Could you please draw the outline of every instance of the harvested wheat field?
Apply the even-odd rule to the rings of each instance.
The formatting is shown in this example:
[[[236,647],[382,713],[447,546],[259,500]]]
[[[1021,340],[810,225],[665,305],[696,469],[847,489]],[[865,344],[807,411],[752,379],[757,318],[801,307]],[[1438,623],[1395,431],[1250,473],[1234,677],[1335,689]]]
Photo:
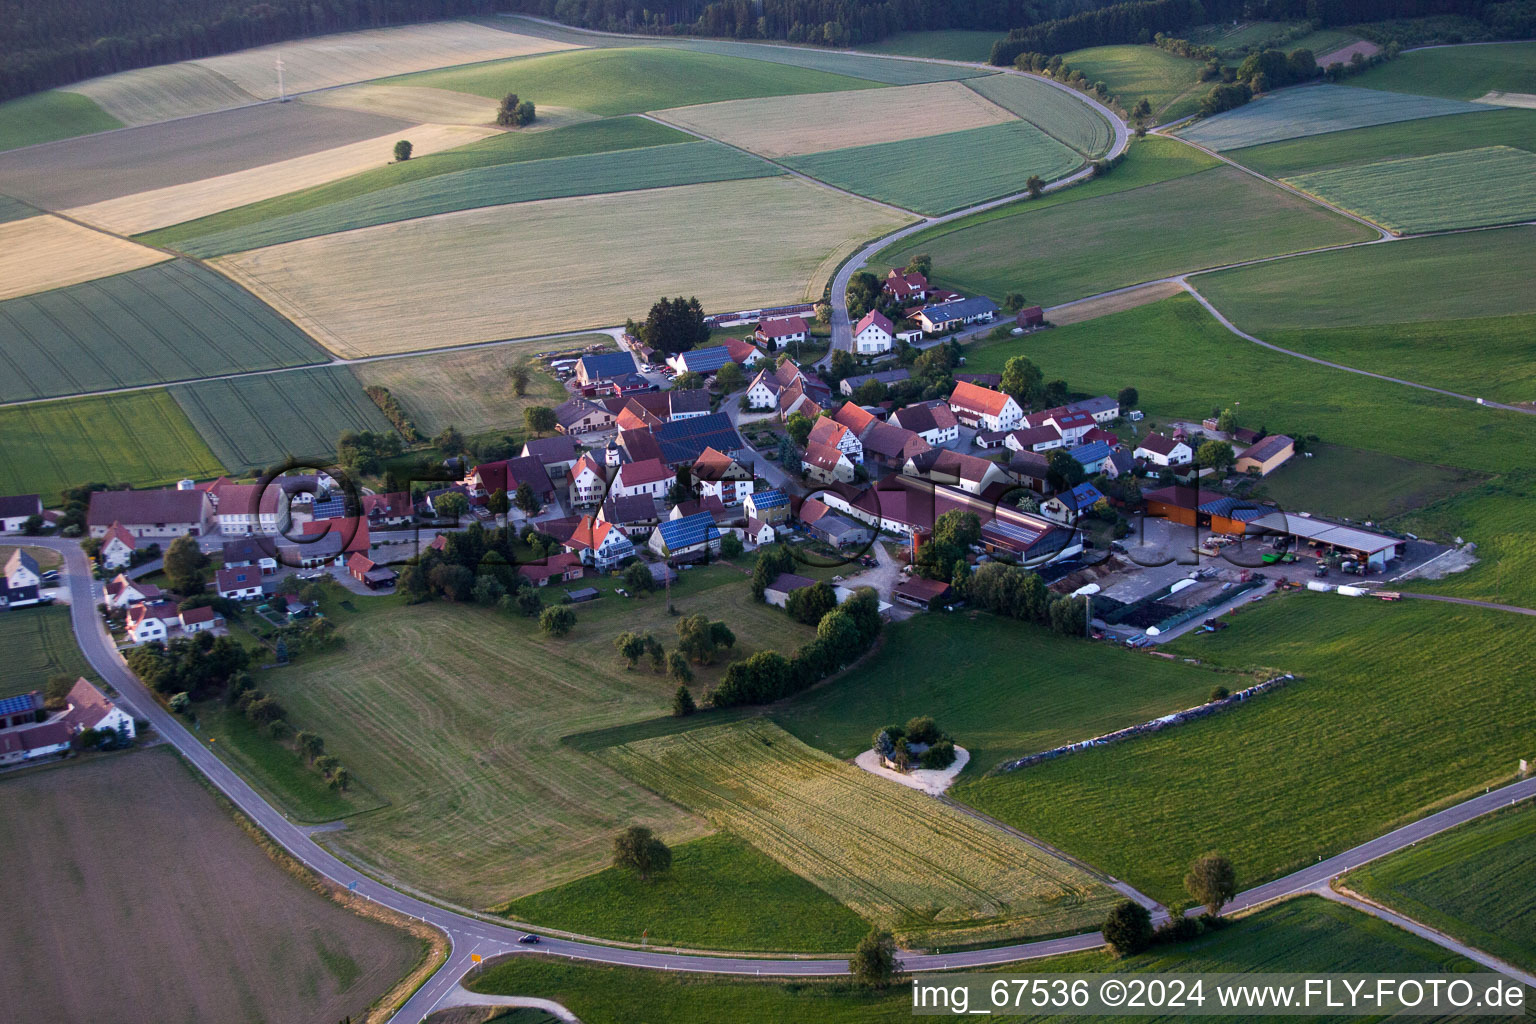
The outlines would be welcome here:
[[[353,914],[274,862],[173,752],[163,747],[46,768],[0,781],[8,828],[0,831],[0,868],[8,878],[24,878],[36,898],[11,900],[0,936],[0,955],[8,967],[0,976],[0,1001],[12,1021],[257,1021],[280,1024],[362,1018],[369,1005],[396,985],[422,956],[423,942],[379,920]]]
[[[128,126],[138,126],[256,103],[258,99],[219,74],[193,63],[188,62],[129,70],[73,84],[62,89],[91,99],[109,114]]]
[[[811,881],[863,916],[892,929],[908,944],[973,942],[1065,932],[1099,923],[1117,895],[1078,869],[920,793],[879,778],[806,745],[768,720],[759,719],[628,742],[596,755],[641,784],[705,816],[713,825],[741,836],[788,869]]]
[[[899,141],[1013,121],[1014,115],[958,82],[940,82],[895,88],[736,100],[674,108],[657,112],[660,119],[771,158],[807,154],[875,143]]]
[[[170,254],[98,232],[53,216],[39,216],[0,224],[0,301],[84,282],[166,261],[171,258]]]
[[[1151,304],[1180,293],[1185,289],[1176,282],[1160,282],[1127,289],[1046,309],[1046,317],[1053,325],[1060,326],[1078,323]]]
[[[622,323],[663,294],[696,294],[706,309],[747,308],[819,295],[834,266],[861,243],[909,222],[910,217],[794,179],[774,177],[524,203],[470,210],[297,241],[221,258],[214,265],[267,301],[325,346],[345,357],[412,351]],[[517,281],[516,288],[500,287],[499,281]]]
[[[413,144],[413,156],[422,156],[462,146],[496,133],[494,129],[454,124],[418,124],[378,137],[237,172],[120,197],[64,211],[70,217],[125,235],[147,232],[351,176],[392,161],[395,141],[405,138]]]
[[[325,90],[303,97],[302,102],[324,106],[355,110],[418,122],[467,125],[486,125],[494,123],[498,104],[486,98],[451,90],[409,86],[364,84]]]
[[[278,96],[274,61],[283,60],[285,89],[288,95],[407,73],[541,53],[582,48],[573,44],[519,34],[467,22],[441,22],[348,32],[275,44],[208,58],[193,62],[221,75],[259,98]]]

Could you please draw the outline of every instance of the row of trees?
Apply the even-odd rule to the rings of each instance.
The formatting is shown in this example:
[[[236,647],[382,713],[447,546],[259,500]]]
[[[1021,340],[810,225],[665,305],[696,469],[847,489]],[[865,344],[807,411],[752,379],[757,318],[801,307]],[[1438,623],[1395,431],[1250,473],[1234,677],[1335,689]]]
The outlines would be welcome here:
[[[1169,921],[1154,930],[1149,909],[1129,899],[1118,903],[1101,926],[1105,941],[1118,956],[1125,957],[1143,952],[1157,943],[1183,941],[1197,937],[1207,929],[1218,925],[1220,911],[1236,894],[1236,871],[1229,859],[1219,852],[1213,851],[1202,855],[1193,861],[1184,880],[1186,890],[1197,904],[1205,907],[1206,913],[1202,918],[1187,917],[1179,906],[1171,907],[1172,915]]]
[[[421,440],[421,435],[416,425],[399,401],[387,387],[375,384],[365,387],[364,391],[396,429],[406,442],[413,443]]]
[[[630,320],[626,322],[626,332],[639,339],[648,348],[671,354],[687,351],[700,345],[709,339],[710,333],[700,301],[696,297],[686,298],[680,296],[675,298],[661,298],[652,305],[643,324]]]
[[[990,562],[980,566],[970,575],[958,572],[955,580],[963,597],[972,605],[997,614],[1042,625],[1060,634],[1082,636],[1087,627],[1087,610],[1083,602],[1049,591],[1039,575],[1019,567],[997,562]]]

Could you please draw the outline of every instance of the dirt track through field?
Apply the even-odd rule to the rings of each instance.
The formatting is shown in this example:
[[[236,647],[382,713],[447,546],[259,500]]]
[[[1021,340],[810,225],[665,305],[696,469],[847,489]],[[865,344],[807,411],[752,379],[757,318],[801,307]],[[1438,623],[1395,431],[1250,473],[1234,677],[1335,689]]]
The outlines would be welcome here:
[[[170,254],[97,232],[54,216],[40,216],[0,224],[0,301],[84,282],[170,260]]]

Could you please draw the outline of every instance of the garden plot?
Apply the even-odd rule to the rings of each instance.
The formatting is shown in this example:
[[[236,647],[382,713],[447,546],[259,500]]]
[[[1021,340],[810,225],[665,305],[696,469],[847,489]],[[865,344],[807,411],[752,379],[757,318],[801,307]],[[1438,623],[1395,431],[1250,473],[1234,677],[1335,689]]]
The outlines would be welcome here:
[[[80,283],[169,260],[170,254],[115,237],[51,216],[39,216],[0,223],[0,301]]]
[[[786,159],[785,165],[842,189],[906,209],[928,214],[937,214],[1024,190],[1027,178],[1035,174],[1048,181],[1064,176],[1083,163],[1082,156],[1027,122],[1011,122],[903,142],[854,147]]]
[[[1367,126],[1487,110],[1486,105],[1447,99],[1332,85],[1318,85],[1279,91],[1259,98],[1244,106],[1194,123],[1177,134],[1189,141],[1219,151]]]
[[[411,128],[410,122],[363,113],[290,103],[255,106],[126,130],[71,139],[45,146],[0,153],[0,192],[51,210],[68,209],[119,197],[234,173],[383,136]],[[381,165],[393,158],[389,148],[378,156]]]
[[[1497,146],[1327,170],[1284,179],[1286,183],[1400,234],[1519,222],[1536,218],[1536,154],[1506,146]]]
[[[371,139],[254,168],[112,199],[66,211],[67,215],[120,234],[138,234],[344,178],[390,162],[396,140],[410,140],[414,158],[465,145],[494,134],[494,129],[457,125],[417,124]]]
[[[787,868],[812,881],[863,916],[893,929],[908,943],[963,942],[1057,933],[1085,927],[1100,919],[1118,895],[1074,867],[913,790],[880,779],[807,746],[766,720],[753,720],[624,743],[596,755],[649,788],[689,808],[746,839]]]
[[[709,140],[479,168],[407,183],[316,208],[197,238],[182,248],[196,256],[216,256],[328,234],[487,206],[775,175],[782,169],[754,156]]]
[[[833,266],[866,239],[883,235],[909,220],[893,211],[835,194],[817,186],[780,177],[506,205],[454,213],[314,238],[221,258],[217,265],[262,296],[333,351],[349,356],[412,351],[621,323],[663,294],[685,289],[709,309],[750,308],[820,295]]]
[[[970,80],[965,84],[971,89],[1088,157],[1098,157],[1108,152],[1114,141],[1113,130],[1109,122],[1083,99],[1072,92],[1037,78],[1020,74],[999,74]]]
[[[326,357],[308,338],[247,292],[198,264],[177,260],[0,303],[0,401],[14,401],[321,362]]]
[[[774,158],[875,143],[893,142],[970,128],[977,128],[1015,120],[1010,112],[954,81],[889,89],[736,100],[657,111],[660,119],[737,147]]]

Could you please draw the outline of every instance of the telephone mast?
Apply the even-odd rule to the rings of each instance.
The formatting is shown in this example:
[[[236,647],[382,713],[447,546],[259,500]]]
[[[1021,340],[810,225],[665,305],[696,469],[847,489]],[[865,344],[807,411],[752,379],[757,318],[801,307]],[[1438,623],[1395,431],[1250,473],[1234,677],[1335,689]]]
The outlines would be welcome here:
[[[279,102],[286,102],[284,83],[284,64],[282,58],[278,56],[275,62],[279,92]]]

